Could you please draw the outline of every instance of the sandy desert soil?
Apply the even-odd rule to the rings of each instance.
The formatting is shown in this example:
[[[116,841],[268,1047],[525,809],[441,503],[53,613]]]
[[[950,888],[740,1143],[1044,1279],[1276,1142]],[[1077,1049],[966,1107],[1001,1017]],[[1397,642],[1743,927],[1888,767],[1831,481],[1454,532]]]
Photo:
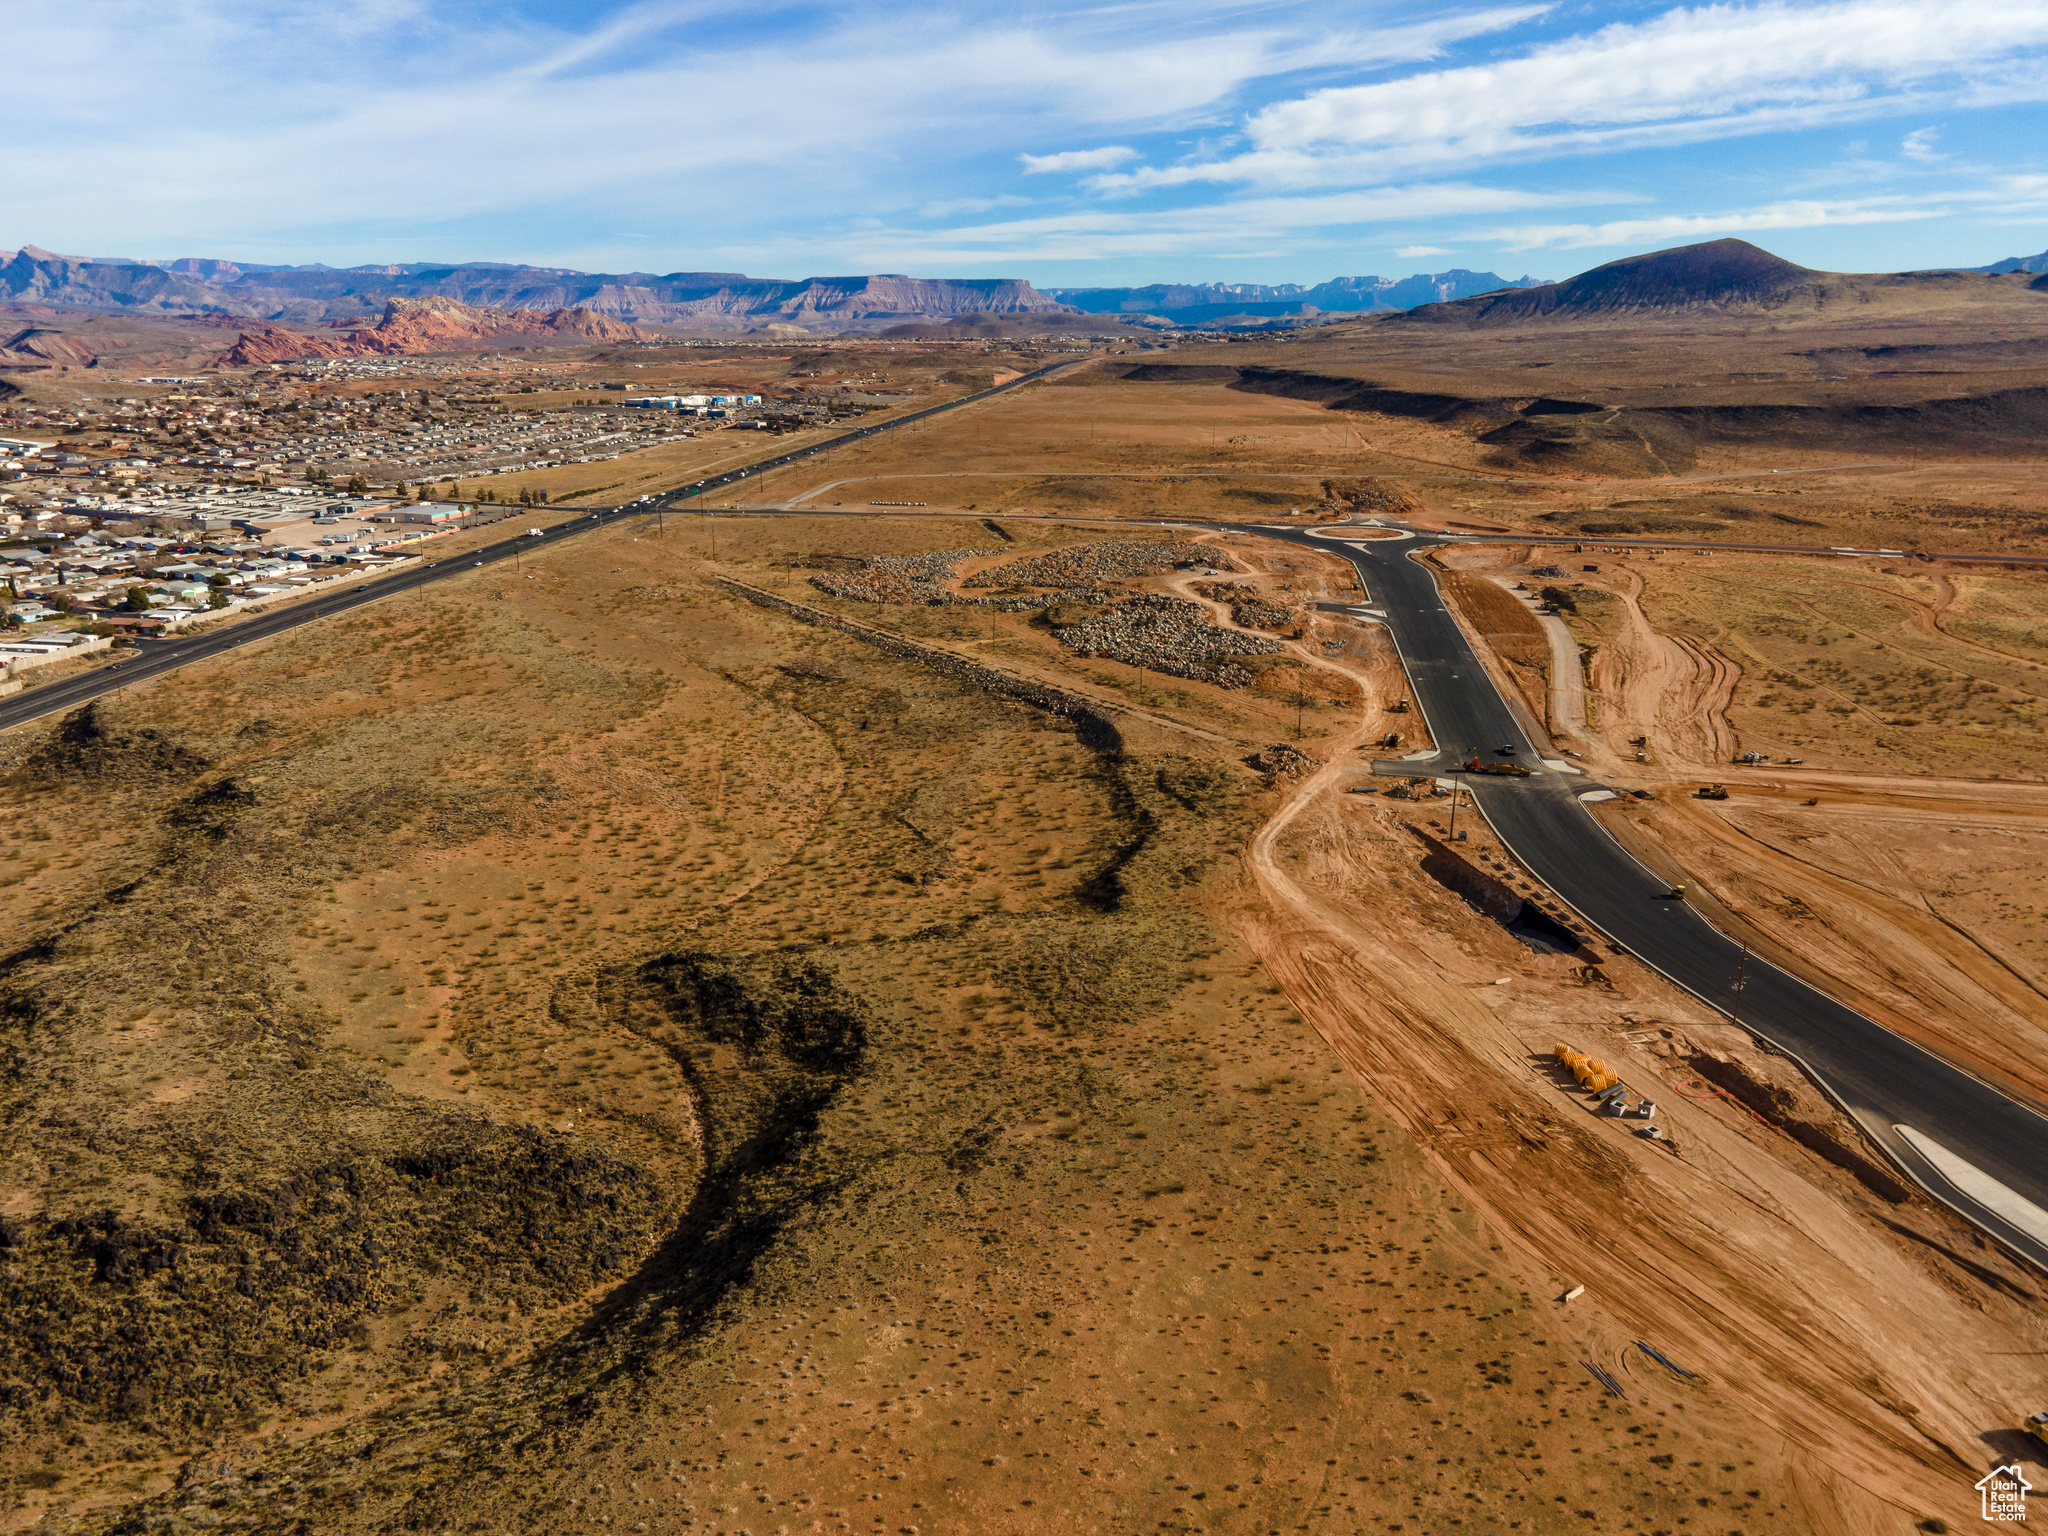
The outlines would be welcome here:
[[[1590,941],[1474,819],[1366,777],[1406,687],[1383,632],[1318,608],[1353,591],[1341,562],[1241,534],[1208,536],[1218,567],[1115,579],[1276,643],[1239,688],[1073,652],[1074,613],[835,597],[815,580],[884,556],[968,549],[946,588],[1035,555],[1163,531],[1121,522],[1398,515],[1441,526],[1573,532],[1584,551],[1458,551],[1453,596],[1539,721],[1565,659],[1512,584],[1568,587],[1592,771],[1657,796],[1604,813],[1645,857],[1682,866],[1718,917],[1900,1029],[2045,1098],[2039,698],[2048,645],[2037,578],[1949,564],[1611,552],[1628,535],[2021,548],[2044,513],[2036,474],[1958,451],[1805,477],[1815,442],[1691,443],[1681,485],[1616,433],[1482,443],[1474,424],[1343,408],[1246,367],[1521,397],[1602,387],[1619,409],[1651,404],[1656,347],[1597,329],[1543,357],[1535,340],[1244,344],[1109,361],[768,479],[755,496],[850,511],[884,499],[929,502],[921,517],[670,517],[618,528],[181,673],[5,739],[0,909],[21,936],[0,987],[0,1529],[831,1531],[1897,1531],[1974,1519],[1970,1482],[1995,1459],[2035,1458],[2014,1423],[2041,1406],[2039,1279],[1900,1186],[1809,1083],[1681,993]],[[1684,385],[1696,405],[1926,398],[1932,376],[1737,380],[1812,339],[1756,333],[1703,350]],[[1594,1114],[1545,1059],[1561,1039],[1657,1085],[1667,1142]],[[718,437],[631,464],[631,494],[701,475]],[[2017,386],[2028,358],[1992,349],[1968,387]],[[700,358],[659,385],[740,380],[733,360]],[[1545,483],[1524,484],[1537,442],[1564,443]],[[1015,689],[962,683],[956,663],[989,666]],[[1065,691],[1064,716],[1020,701],[1031,686]],[[1738,749],[1807,761],[1737,769]]]
[[[84,720],[13,735],[9,816],[47,856],[0,892],[34,943],[9,962],[5,1304],[9,1307],[8,1526],[108,1531],[142,1508],[219,1529],[548,1528],[593,1522],[653,1530],[1516,1529],[1896,1531],[1964,1513],[1971,1471],[2028,1400],[1998,1354],[2033,1336],[2032,1282],[1938,1213],[1888,1198],[1815,1094],[1625,960],[1534,951],[1431,873],[1528,889],[1482,839],[1449,871],[1420,836],[1445,809],[1346,794],[1401,682],[1378,631],[1325,617],[1290,647],[1332,701],[1301,742],[1325,768],[1262,778],[1241,759],[1290,733],[1293,699],[1069,661],[1029,614],[836,601],[808,585],[823,561],[990,543],[994,562],[1102,535],[1023,523],[715,520],[720,552],[650,520],[134,690]],[[716,573],[1128,706],[1110,733],[1069,723],[706,586]],[[1534,1058],[1561,1032],[1669,1082],[1676,1153],[1597,1120]],[[1278,600],[1336,594],[1336,562],[1234,541],[1235,580]],[[1712,1071],[1846,1154],[1830,1163],[1699,1074]]]

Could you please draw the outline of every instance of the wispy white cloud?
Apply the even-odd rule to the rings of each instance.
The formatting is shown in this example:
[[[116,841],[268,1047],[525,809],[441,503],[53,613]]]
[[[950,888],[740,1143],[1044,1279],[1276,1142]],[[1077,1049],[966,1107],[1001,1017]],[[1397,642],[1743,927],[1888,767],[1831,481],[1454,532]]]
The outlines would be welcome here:
[[[1398,248],[1394,254],[1405,259],[1412,259],[1441,256],[1452,254],[1451,248],[1429,245],[1411,245]]]
[[[335,232],[390,250],[390,230],[419,232],[407,255],[447,254],[440,231],[506,222],[553,228],[515,253],[538,260],[575,260],[578,225],[647,223],[665,212],[724,244],[764,222],[782,228],[784,249],[803,251],[821,219],[846,220],[861,206],[886,214],[1003,194],[962,169],[980,156],[1016,163],[1022,145],[1078,135],[1213,128],[1257,82],[1428,61],[1453,44],[1543,13],[1543,4],[1490,5],[1392,26],[1362,24],[1296,3],[1048,4],[1031,11],[963,13],[931,2],[878,9],[827,1],[592,3],[577,26],[550,25],[510,7],[484,12],[451,0],[183,0],[167,7],[138,0],[24,0],[9,16],[10,47],[40,67],[18,72],[0,105],[0,141],[33,154],[37,174],[12,186],[6,212],[17,239],[172,255],[196,244],[276,258],[317,230],[331,257]],[[1075,167],[1058,154],[1024,159],[1027,171]]]
[[[1942,131],[1936,125],[1917,129],[1905,135],[1901,142],[1901,153],[1909,159],[1925,162],[1937,161],[1942,157],[1934,146]]]
[[[1028,174],[1065,173],[1100,170],[1116,166],[1138,157],[1138,151],[1127,146],[1105,146],[1099,148],[1038,155],[1022,152],[1018,157]]]
[[[1587,201],[1581,192],[1565,196],[1461,183],[1437,183],[1373,188],[1326,194],[1249,199],[1177,209],[1142,211],[1094,208],[938,230],[894,228],[854,232],[826,243],[855,261],[877,265],[985,264],[992,256],[1015,261],[1093,261],[1182,254],[1220,257],[1252,250],[1351,249],[1354,242],[1340,232],[1367,224],[1517,212]]]
[[[2048,77],[2029,53],[2048,42],[2048,0],[2016,0],[1997,8],[1901,0],[1839,0],[1822,5],[1718,5],[1676,10],[1649,22],[1615,25],[1497,62],[1412,74],[1398,80],[1317,90],[1255,111],[1244,125],[1251,148],[1242,154],[1166,167],[1143,167],[1097,179],[1101,191],[1132,190],[1202,182],[1298,185],[1448,169],[1458,165],[1715,138],[1860,118],[1939,100],[2048,100]]]
[[[1578,248],[1597,246],[1659,246],[1729,235],[1777,230],[1905,222],[1944,217],[1950,208],[1894,199],[1856,203],[1789,202],[1746,212],[1697,215],[1671,215],[1600,223],[1538,224],[1496,230],[1489,236],[1515,252],[1547,247]]]

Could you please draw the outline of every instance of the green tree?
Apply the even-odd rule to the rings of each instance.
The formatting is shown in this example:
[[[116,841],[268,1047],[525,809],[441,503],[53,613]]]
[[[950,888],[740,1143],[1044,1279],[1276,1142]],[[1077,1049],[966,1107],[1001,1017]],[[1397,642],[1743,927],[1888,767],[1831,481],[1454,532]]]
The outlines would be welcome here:
[[[306,479],[312,484],[325,486],[329,478],[327,470],[321,466],[313,466],[307,472]]]
[[[360,475],[355,475],[350,478],[346,486],[347,493],[353,495],[367,495],[369,491],[369,486],[366,478]]]
[[[227,591],[223,588],[215,588],[209,596],[209,608],[214,610],[225,609],[229,604],[231,599]]]
[[[132,612],[147,612],[151,606],[149,590],[142,586],[133,586],[128,589],[123,602],[123,607]]]

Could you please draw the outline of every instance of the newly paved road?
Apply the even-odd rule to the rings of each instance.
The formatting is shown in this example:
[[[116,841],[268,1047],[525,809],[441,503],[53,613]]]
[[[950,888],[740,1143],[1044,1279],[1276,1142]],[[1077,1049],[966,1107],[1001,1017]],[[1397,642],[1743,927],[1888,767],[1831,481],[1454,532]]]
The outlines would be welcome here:
[[[1503,744],[1515,747],[1514,760],[1537,770],[1525,779],[1461,775],[1490,824],[1519,859],[1596,929],[1717,1009],[1732,1008],[1741,949],[1684,902],[1670,899],[1670,887],[1620,847],[1576,798],[1596,781],[1543,768],[1541,758],[1450,613],[1431,573],[1408,556],[1418,549],[1450,541],[1435,535],[1363,542],[1334,540],[1300,529],[1250,524],[1239,529],[1341,554],[1357,568],[1368,598],[1361,608],[1385,623],[1397,644],[1440,755],[1414,764],[1417,773],[1444,773],[1475,756],[1493,760]],[[1752,955],[1741,1000],[1742,1025],[1803,1062],[1894,1158],[1927,1188],[2038,1264],[2048,1269],[2048,1241],[1994,1211],[1942,1173],[1895,1127],[1906,1126],[1931,1139],[2038,1207],[2048,1208],[2048,1119],[1812,987]]]

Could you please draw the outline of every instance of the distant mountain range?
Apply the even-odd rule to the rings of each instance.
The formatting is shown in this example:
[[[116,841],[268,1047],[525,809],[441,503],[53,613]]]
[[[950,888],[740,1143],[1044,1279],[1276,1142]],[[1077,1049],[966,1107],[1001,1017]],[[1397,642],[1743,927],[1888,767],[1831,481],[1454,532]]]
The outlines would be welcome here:
[[[627,323],[741,329],[778,324],[828,328],[853,323],[985,315],[1091,314],[1154,317],[1187,326],[1236,317],[1261,318],[1399,310],[1537,282],[1460,269],[1405,278],[1341,277],[1315,286],[1213,283],[1040,290],[1015,279],[917,279],[891,274],[782,280],[729,272],[601,273],[487,262],[379,264],[340,269],[321,264],[287,266],[192,257],[164,260],[68,256],[29,245],[0,261],[0,302],[68,310],[243,318],[289,324],[374,323],[392,299],[440,299],[475,307],[546,312],[583,309]]]
[[[1965,270],[1989,274],[2005,274],[2015,272],[2038,273],[2048,273],[2048,250],[2033,256],[2008,258],[1989,265]]]
[[[1094,315],[1149,315],[1193,325],[1238,316],[1284,316],[1331,312],[1346,313],[1406,310],[1420,305],[1451,301],[1503,289],[1537,287],[1545,281],[1528,277],[1510,280],[1494,273],[1455,269],[1437,274],[1417,274],[1401,279],[1372,276],[1340,277],[1314,286],[1213,283],[1207,284],[1162,284],[1128,288],[1047,288],[1044,295]]]
[[[290,326],[375,326],[393,300],[438,300],[480,309],[539,312],[544,317],[580,310],[625,324],[720,330],[760,329],[871,330],[904,321],[966,321],[993,315],[1072,323],[1085,313],[1143,325],[1273,327],[1325,316],[1400,312],[1509,318],[1558,312],[1618,312],[1680,305],[1767,302],[1817,276],[1737,240],[1615,262],[1560,283],[1460,269],[1402,277],[1342,276],[1317,285],[1212,283],[1039,290],[1022,279],[923,279],[891,274],[768,280],[731,272],[601,273],[489,262],[380,264],[340,269],[321,264],[286,266],[192,257],[164,260],[72,257],[29,246],[0,259],[0,303],[54,310],[265,321]],[[1957,272],[2048,274],[2047,252]]]
[[[283,267],[195,258],[158,262],[64,256],[27,245],[0,264],[0,302],[63,309],[187,315],[221,315],[300,324],[377,319],[390,300],[438,298],[473,307],[550,312],[579,308],[629,323],[732,328],[778,323],[806,325],[968,314],[1072,313],[1066,306],[1017,279],[915,279],[900,275],[867,275],[790,280],[756,279],[739,273],[599,274],[491,263],[443,264],[408,263],[336,269],[322,265]]]

